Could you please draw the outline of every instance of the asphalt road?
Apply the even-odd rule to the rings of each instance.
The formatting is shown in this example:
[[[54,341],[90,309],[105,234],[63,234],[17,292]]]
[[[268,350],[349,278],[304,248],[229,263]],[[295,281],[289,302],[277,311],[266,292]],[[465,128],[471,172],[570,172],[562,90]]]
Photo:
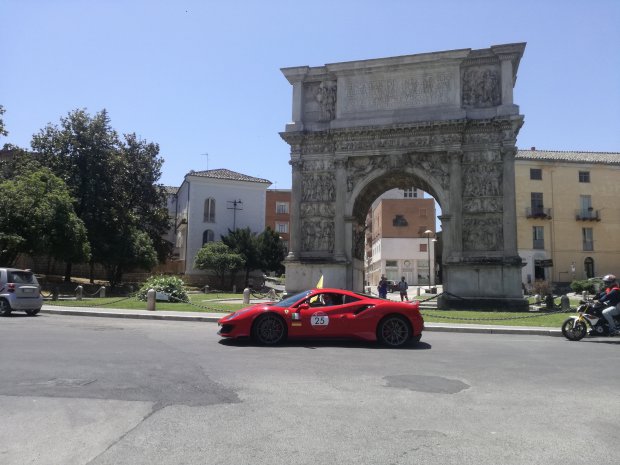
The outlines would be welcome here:
[[[212,323],[116,319],[51,315],[16,316],[0,319],[0,463],[4,465],[221,464],[494,464],[616,464],[620,462],[620,338],[586,340],[575,343],[557,337],[427,332],[416,347],[398,350],[384,349],[367,343],[305,341],[274,348],[255,347],[247,343],[221,342]]]

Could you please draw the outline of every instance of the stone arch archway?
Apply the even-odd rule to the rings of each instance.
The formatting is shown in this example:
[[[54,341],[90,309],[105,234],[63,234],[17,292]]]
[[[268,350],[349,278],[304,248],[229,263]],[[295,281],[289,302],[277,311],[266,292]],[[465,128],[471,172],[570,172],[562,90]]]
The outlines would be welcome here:
[[[510,44],[482,50],[462,50],[328,65],[315,68],[305,67],[289,68],[282,70],[293,86],[293,121],[280,136],[291,146],[292,190],[290,253],[286,261],[286,288],[291,292],[314,286],[322,275],[327,286],[362,290],[363,263],[355,246],[370,203],[388,188],[415,185],[434,196],[442,208],[444,294],[440,304],[445,307],[526,307],[521,291],[521,260],[517,255],[514,174],[515,139],[524,120],[512,99],[512,89],[525,44]]]

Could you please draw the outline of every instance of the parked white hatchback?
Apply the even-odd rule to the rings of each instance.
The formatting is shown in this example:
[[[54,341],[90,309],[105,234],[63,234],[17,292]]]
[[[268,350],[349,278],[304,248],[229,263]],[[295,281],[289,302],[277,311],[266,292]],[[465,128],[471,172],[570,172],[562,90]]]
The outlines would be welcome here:
[[[38,281],[32,271],[12,268],[0,268],[0,316],[9,316],[13,310],[24,311],[29,315],[36,315],[41,309],[43,302]]]

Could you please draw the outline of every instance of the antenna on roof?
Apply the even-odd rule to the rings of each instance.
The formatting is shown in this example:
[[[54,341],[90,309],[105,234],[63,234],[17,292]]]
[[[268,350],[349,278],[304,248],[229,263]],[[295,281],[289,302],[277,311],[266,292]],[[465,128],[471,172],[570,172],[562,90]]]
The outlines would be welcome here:
[[[209,166],[208,168],[209,162],[209,155],[208,153],[204,153],[200,155],[205,156],[206,156],[207,161],[207,165],[206,168],[208,172]]]

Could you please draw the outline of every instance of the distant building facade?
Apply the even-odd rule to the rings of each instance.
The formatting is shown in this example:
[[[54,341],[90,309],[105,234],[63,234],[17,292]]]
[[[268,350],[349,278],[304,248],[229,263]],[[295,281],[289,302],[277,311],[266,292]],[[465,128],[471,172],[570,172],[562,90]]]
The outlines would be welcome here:
[[[404,276],[409,285],[424,285],[435,284],[435,276],[438,269],[435,262],[435,229],[436,217],[435,202],[433,198],[424,198],[424,193],[416,188],[409,189],[393,189],[380,196],[373,204],[367,218],[365,258],[366,284],[374,289],[383,274],[388,280],[399,281]]]
[[[527,285],[539,279],[557,282],[569,282],[612,273],[620,276],[620,153],[542,151],[533,149],[517,151],[515,164],[518,246],[519,254],[525,263],[522,272],[523,283]]]
[[[174,198],[169,201],[169,209],[174,209],[173,219],[175,261],[180,262],[179,270],[188,276],[204,274],[204,271],[194,269],[194,259],[199,249],[208,242],[218,241],[231,230],[249,227],[252,232],[261,233],[265,228],[266,192],[271,182],[265,179],[250,176],[225,169],[216,169],[204,171],[190,171],[185,177]]]
[[[269,227],[279,235],[288,254],[290,238],[290,213],[291,193],[291,189],[267,189],[266,194],[265,227]]]

